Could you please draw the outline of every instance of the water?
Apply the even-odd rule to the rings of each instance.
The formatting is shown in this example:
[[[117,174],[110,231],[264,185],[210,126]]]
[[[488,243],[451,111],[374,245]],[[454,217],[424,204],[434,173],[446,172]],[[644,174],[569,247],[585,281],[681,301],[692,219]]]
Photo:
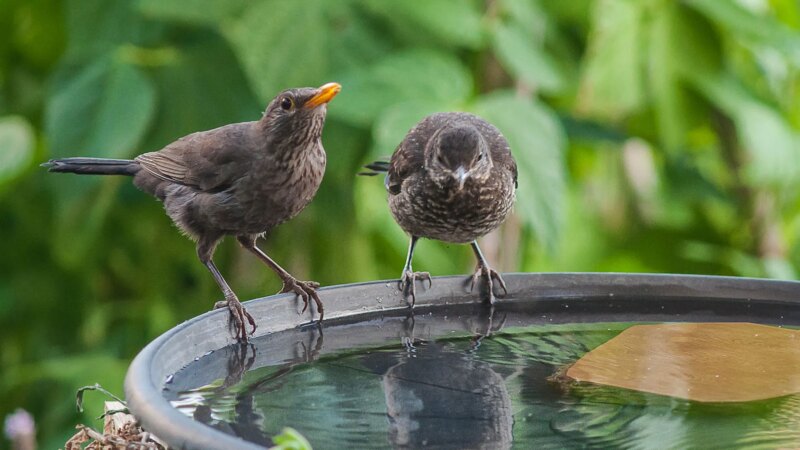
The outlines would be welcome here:
[[[510,312],[503,315],[471,312],[460,315],[441,313],[410,317],[382,317],[367,322],[278,333],[248,346],[230,347],[206,356],[177,374],[165,393],[183,413],[222,431],[269,447],[272,437],[287,425],[297,429],[317,448],[546,448],[787,448],[800,446],[800,395],[764,401],[732,404],[704,404],[607,387],[566,383],[557,374],[588,351],[614,337],[635,322],[551,324],[552,316]]]

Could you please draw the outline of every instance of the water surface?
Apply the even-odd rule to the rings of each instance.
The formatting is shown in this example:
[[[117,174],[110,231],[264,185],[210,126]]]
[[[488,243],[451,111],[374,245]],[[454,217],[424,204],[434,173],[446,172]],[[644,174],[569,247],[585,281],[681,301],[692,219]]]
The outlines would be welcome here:
[[[279,333],[254,341],[254,345],[229,347],[202,358],[177,374],[165,393],[184,414],[218,429],[266,446],[285,425],[298,429],[317,448],[554,448],[783,448],[800,446],[800,395],[757,402],[726,404],[705,404],[607,387],[566,383],[559,375],[567,365],[637,322],[555,323],[546,316],[528,311],[490,314],[486,311],[455,314],[444,311],[407,317],[383,317],[360,323],[292,331],[288,336]]]

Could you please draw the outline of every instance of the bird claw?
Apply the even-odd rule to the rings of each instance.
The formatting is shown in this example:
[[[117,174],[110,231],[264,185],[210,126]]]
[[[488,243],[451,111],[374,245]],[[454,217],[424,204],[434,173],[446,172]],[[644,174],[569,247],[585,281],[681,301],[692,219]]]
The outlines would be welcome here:
[[[229,311],[233,320],[233,325],[234,333],[241,342],[247,343],[248,339],[248,334],[253,335],[257,327],[253,317],[236,297],[232,297],[225,300],[216,302],[213,309],[228,308]],[[245,320],[252,328],[249,334],[246,329]]]
[[[474,273],[471,277],[470,292],[474,290],[478,278],[482,277],[486,282],[489,303],[493,305],[496,301],[493,285],[495,280],[503,290],[503,296],[509,295],[508,294],[507,286],[499,273],[487,266],[483,265],[479,265]]]
[[[408,303],[409,293],[411,300],[409,304],[413,309],[416,299],[416,290],[415,283],[418,278],[424,283],[426,279],[428,282],[428,289],[432,288],[432,280],[430,274],[427,272],[414,272],[410,270],[405,270],[399,282],[399,288],[403,293]]]
[[[319,322],[323,321],[324,312],[324,308],[320,298],[316,290],[321,286],[318,282],[310,281],[301,281],[291,278],[284,280],[283,288],[279,293],[287,293],[292,292],[302,299],[304,305],[301,312],[304,313],[307,309],[311,300],[315,301],[319,315]]]

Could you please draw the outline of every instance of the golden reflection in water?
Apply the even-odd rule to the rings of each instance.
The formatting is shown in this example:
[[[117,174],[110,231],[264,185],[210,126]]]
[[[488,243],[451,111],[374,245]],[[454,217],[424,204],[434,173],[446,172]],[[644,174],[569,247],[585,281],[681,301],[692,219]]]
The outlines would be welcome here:
[[[566,375],[574,380],[618,387],[701,402],[741,402],[773,398],[800,392],[800,331],[749,323],[672,323],[672,324],[638,325],[631,327],[588,353],[568,369]]]

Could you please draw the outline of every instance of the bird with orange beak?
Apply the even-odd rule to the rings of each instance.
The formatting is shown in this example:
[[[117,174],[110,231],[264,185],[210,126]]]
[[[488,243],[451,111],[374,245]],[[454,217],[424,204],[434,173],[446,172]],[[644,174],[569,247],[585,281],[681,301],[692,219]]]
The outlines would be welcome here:
[[[341,87],[338,83],[329,83],[317,88],[294,88],[279,93],[269,104],[260,120],[226,125],[212,130],[197,132],[181,138],[158,151],[143,154],[131,160],[77,157],[51,160],[43,165],[53,172],[100,175],[132,175],[134,184],[143,191],[156,197],[163,202],[167,214],[183,233],[195,241],[198,257],[211,273],[224,295],[224,300],[216,303],[214,307],[230,309],[235,336],[244,341],[256,328],[255,319],[246,310],[217,268],[212,259],[216,246],[227,235],[234,236],[243,247],[254,254],[279,276],[283,283],[282,292],[293,292],[305,302],[304,312],[311,300],[315,301],[320,321],[323,317],[323,305],[316,291],[319,283],[298,280],[275,262],[255,244],[257,239],[301,212],[314,197],[322,180],[326,165],[326,156],[321,140],[328,104],[340,91]]]

